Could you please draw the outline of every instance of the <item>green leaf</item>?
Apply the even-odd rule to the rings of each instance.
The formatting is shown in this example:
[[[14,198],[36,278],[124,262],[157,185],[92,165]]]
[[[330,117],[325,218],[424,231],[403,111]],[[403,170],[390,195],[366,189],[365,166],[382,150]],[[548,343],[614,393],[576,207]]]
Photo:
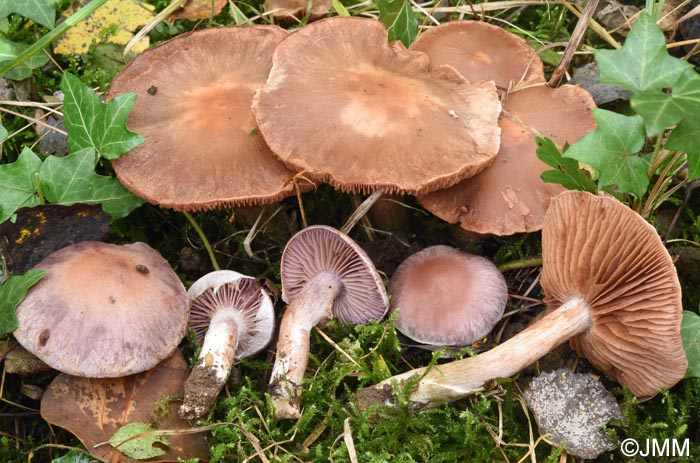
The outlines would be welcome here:
[[[413,11],[409,0],[377,0],[377,4],[380,14],[380,20],[387,26],[388,40],[393,41],[400,40],[407,48],[415,39],[418,32],[418,21]]]
[[[0,337],[15,330],[19,327],[19,322],[16,313],[16,307],[25,297],[29,289],[39,281],[46,273],[44,270],[29,270],[25,274],[13,276],[0,285]]]
[[[568,189],[592,192],[593,193],[597,192],[597,188],[594,182],[580,169],[578,161],[568,158],[564,158],[555,144],[551,139],[543,137],[536,137],[537,148],[536,155],[542,161],[555,169],[542,172],[541,177],[544,182],[561,184]]]
[[[0,165],[0,189],[3,193],[0,196],[0,224],[8,219],[21,207],[30,207],[39,204],[39,197],[37,193],[36,173],[40,170],[41,160],[28,148],[24,148],[17,160],[13,163],[9,164]]]
[[[341,2],[340,0],[331,0],[331,5],[333,9],[337,12],[339,16],[350,16],[350,14]]]
[[[598,173],[599,185],[606,186],[615,185],[618,193],[631,193],[638,197],[642,197],[648,188],[649,180],[647,172],[648,166],[648,161],[636,155],[641,149],[645,142],[645,136],[643,119],[639,116],[627,116],[600,109],[594,109],[593,114],[597,124],[596,129],[576,142],[564,153],[564,157],[576,159],[594,168]]]
[[[0,18],[4,18],[11,13],[16,13],[32,20],[50,29],[54,27],[55,19],[55,15],[54,0],[2,0],[0,3]]]
[[[650,90],[659,90],[673,87],[686,69],[692,69],[692,65],[669,55],[666,48],[666,38],[651,16],[643,13],[636,21],[629,33],[623,46],[617,50],[599,50],[595,52],[595,57],[600,73],[600,81],[617,85],[635,93]]]
[[[133,195],[115,178],[96,174],[94,170],[97,162],[97,157],[93,148],[87,148],[64,157],[49,156],[44,162],[39,172],[46,199],[51,203],[63,205],[71,205],[77,203],[96,204],[101,202],[104,212],[115,218],[125,217],[135,208],[142,204],[143,200]]]
[[[689,181],[700,177],[700,112],[690,117],[685,118],[677,127],[675,127],[668,137],[665,148],[679,151],[683,151],[687,154]]]
[[[66,72],[61,83],[61,88],[64,93],[64,120],[69,137],[69,150],[73,152],[86,148],[94,148],[99,155],[108,159],[115,159],[144,142],[144,138],[140,135],[129,131],[126,127],[126,120],[136,99],[136,93],[125,93],[117,96],[104,105],[89,87],[82,83],[78,77]]]
[[[34,55],[7,73],[4,77],[13,80],[23,80],[32,76],[33,70],[46,64],[49,59],[44,53]],[[12,61],[29,47],[29,45],[13,42],[0,37],[0,63]]]
[[[688,361],[688,368],[685,377],[700,377],[700,316],[693,312],[684,310],[681,328],[681,334],[682,340]]]
[[[8,137],[8,133],[4,126],[3,127],[1,123],[0,126],[0,142]]]
[[[631,101],[633,107],[644,119],[648,135],[655,136],[659,134],[669,127],[678,123],[686,116],[692,114],[700,114],[700,75],[691,69],[684,73],[676,84],[671,87],[670,91],[654,90],[645,91],[633,97]]]
[[[109,440],[110,445],[131,458],[142,460],[153,458],[167,453],[162,448],[154,446],[156,443],[161,445],[170,446],[169,441],[164,437],[154,433],[152,428],[148,424],[135,422],[122,426]]]

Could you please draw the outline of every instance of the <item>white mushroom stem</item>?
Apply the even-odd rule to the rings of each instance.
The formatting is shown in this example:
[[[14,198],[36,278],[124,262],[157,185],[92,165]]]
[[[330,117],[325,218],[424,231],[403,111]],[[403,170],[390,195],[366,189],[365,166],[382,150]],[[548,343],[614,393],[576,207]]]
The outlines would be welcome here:
[[[299,419],[301,415],[299,403],[301,384],[308,362],[311,329],[322,321],[332,318],[332,310],[335,299],[343,288],[342,282],[338,276],[330,272],[322,272],[309,281],[299,293],[297,297],[288,305],[281,322],[275,362],[272,370],[269,391],[274,406],[277,419]]]
[[[419,368],[395,376],[357,392],[357,406],[363,410],[376,405],[395,406],[394,387],[401,387],[402,383],[417,375],[421,378],[416,388],[411,394],[409,404],[413,410],[435,407],[464,397],[481,390],[486,382],[499,378],[507,378],[519,372],[570,338],[589,329],[592,323],[589,314],[589,308],[582,298],[573,298],[565,304],[502,344],[482,354],[436,366],[431,369]]]
[[[184,419],[196,419],[208,412],[229,376],[233,365],[239,337],[239,331],[245,327],[245,320],[240,311],[235,310],[219,309],[212,317],[197,362],[184,386],[184,401],[179,410],[180,416]]]

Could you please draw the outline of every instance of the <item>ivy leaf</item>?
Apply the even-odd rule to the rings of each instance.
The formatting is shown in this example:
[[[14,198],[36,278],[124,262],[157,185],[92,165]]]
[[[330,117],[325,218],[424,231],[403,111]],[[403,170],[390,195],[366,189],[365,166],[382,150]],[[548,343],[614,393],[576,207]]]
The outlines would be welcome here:
[[[3,127],[1,123],[0,126],[0,141],[1,141],[7,138],[8,134],[8,133],[4,126]]]
[[[595,193],[597,190],[595,183],[583,173],[577,160],[569,158],[564,158],[555,144],[551,139],[544,137],[536,137],[537,148],[536,155],[542,161],[555,169],[542,172],[541,178],[544,182],[562,184],[566,189],[585,191]]]
[[[124,425],[115,433],[110,437],[109,442],[114,448],[131,458],[143,460],[152,458],[166,454],[165,450],[153,444],[158,444],[168,446],[170,445],[169,441],[164,437],[152,432],[153,430],[148,424],[135,422]]]
[[[600,81],[617,85],[634,93],[650,90],[659,90],[674,86],[683,72],[687,69],[692,69],[692,65],[669,55],[666,48],[666,40],[662,32],[650,15],[642,14],[636,21],[628,34],[623,46],[617,50],[599,50],[595,52],[595,57],[600,73]]]
[[[700,316],[693,312],[684,310],[681,328],[681,334],[682,340],[688,361],[688,368],[685,377],[700,377]]]
[[[687,154],[689,181],[700,177],[700,112],[686,118],[676,127],[673,130],[668,137],[665,147],[672,150],[683,151]]]
[[[32,76],[33,70],[46,64],[50,58],[42,53],[37,53],[28,58],[28,59],[5,74],[4,77],[13,80],[23,80]],[[0,64],[13,60],[28,48],[29,45],[13,42],[0,37]]]
[[[2,0],[0,3],[0,19],[5,17],[12,13],[16,13],[32,20],[50,29],[54,27],[55,19],[55,15],[54,0]]]
[[[94,170],[97,163],[97,157],[93,148],[86,148],[64,157],[49,156],[44,162],[39,172],[46,199],[51,203],[63,205],[71,205],[77,203],[96,204],[101,203],[103,210],[113,218],[121,218],[126,216],[135,208],[142,204],[143,200],[133,195],[114,177],[97,175]]]
[[[69,137],[69,150],[73,152],[86,148],[94,148],[99,155],[108,159],[115,159],[144,142],[144,138],[140,135],[130,131],[126,127],[126,121],[136,99],[136,93],[125,93],[117,96],[104,105],[89,87],[82,83],[78,77],[66,72],[61,83],[61,88],[64,93],[64,120]]]
[[[36,174],[39,170],[42,162],[39,157],[28,148],[24,148],[15,163],[0,165],[0,189],[3,193],[0,196],[0,223],[4,222],[12,216],[16,210],[22,207],[30,207],[39,204],[39,198],[37,194],[37,189]]]
[[[97,463],[97,461],[92,458],[87,454],[81,451],[71,450],[64,455],[60,457],[53,459],[50,463]]]
[[[618,193],[631,193],[638,197],[642,197],[647,190],[649,182],[647,173],[648,161],[636,155],[641,149],[645,142],[644,122],[640,116],[627,116],[600,109],[594,109],[593,114],[597,125],[596,129],[576,142],[564,153],[564,157],[573,158],[590,166],[598,172],[600,186],[615,185]]]
[[[46,273],[44,270],[29,270],[25,274],[13,276],[0,285],[0,337],[15,330],[19,327],[19,322],[15,310],[17,306],[25,297],[29,289],[39,281]]]
[[[388,40],[393,41],[400,40],[407,48],[415,39],[418,32],[418,21],[413,11],[409,0],[377,0],[377,4],[380,14],[380,19],[387,28]]]
[[[667,128],[680,122],[688,114],[700,114],[700,75],[690,69],[683,74],[676,84],[671,87],[670,91],[656,90],[645,91],[632,98],[631,102],[633,107],[644,119],[648,135],[655,136],[661,133]]]

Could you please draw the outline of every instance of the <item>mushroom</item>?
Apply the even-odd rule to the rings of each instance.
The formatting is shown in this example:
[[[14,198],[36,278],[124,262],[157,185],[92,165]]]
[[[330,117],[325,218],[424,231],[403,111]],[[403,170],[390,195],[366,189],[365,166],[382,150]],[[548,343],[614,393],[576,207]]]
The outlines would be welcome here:
[[[522,38],[500,27],[481,21],[460,20],[447,22],[431,28],[420,34],[409,49],[424,52],[429,56],[431,67],[450,65],[469,81],[493,80],[500,91],[505,91],[512,87],[521,87],[545,82],[543,63],[536,51]]]
[[[382,190],[388,193],[418,194],[448,187],[465,178],[474,175],[491,164],[498,150],[500,131],[497,125],[500,105],[493,82],[468,82],[448,65],[429,71],[428,57],[424,53],[407,50],[399,42],[387,43],[385,25],[374,19],[351,17],[333,17],[318,21],[299,29],[282,41],[273,53],[273,65],[267,81],[254,98],[253,111],[263,136],[275,155],[287,165],[314,180],[328,183],[346,192],[359,193]]]
[[[549,306],[556,309],[523,331],[497,347],[479,355],[437,366],[429,370],[419,368],[393,377],[357,392],[359,408],[394,402],[393,387],[417,374],[422,377],[410,398],[410,405],[415,409],[437,406],[483,389],[485,382],[498,378],[512,376],[568,339],[576,351],[612,379],[623,384],[636,396],[646,398],[674,385],[685,375],[687,363],[680,336],[682,312],[680,285],[671,258],[653,227],[633,211],[615,199],[576,191],[569,191],[556,196],[547,212],[543,229],[543,268],[541,283]]]
[[[365,324],[383,318],[388,309],[388,298],[382,280],[365,252],[350,238],[337,230],[327,226],[311,226],[294,235],[285,247],[281,261],[282,298],[288,304],[280,325],[276,357],[271,376],[269,389],[278,419],[298,419],[300,415],[299,399],[303,377],[307,366],[310,346],[310,330],[319,323],[334,317],[345,323]]]
[[[610,420],[623,418],[619,405],[597,378],[591,374],[578,374],[565,369],[559,369],[549,373],[544,373],[533,379],[524,392],[526,403],[535,415],[540,434],[548,436],[548,440],[557,446],[563,442],[567,443],[565,449],[568,454],[585,459],[597,458],[602,452],[613,450],[617,445],[601,430]]]
[[[172,354],[185,335],[188,314],[187,299],[184,287],[168,263],[154,250],[144,243],[118,245],[88,241],[68,246],[52,254],[34,267],[46,271],[46,275],[30,289],[26,297],[16,308],[20,326],[13,334],[20,344],[54,369],[73,375],[96,378],[119,377],[148,370]]]
[[[308,13],[309,21],[311,21],[322,18],[328,14],[331,8],[331,0],[313,0],[311,3],[305,0],[265,0],[264,5],[266,11],[271,12],[275,20],[286,23],[297,23],[302,21]],[[307,9],[311,7],[310,11]]]
[[[391,310],[400,309],[395,321],[396,329],[413,340],[432,346],[467,346],[487,335],[503,315],[508,296],[505,279],[494,264],[484,257],[462,252],[452,247],[439,245],[428,247],[404,260],[392,275],[388,293],[392,295]]]
[[[486,170],[449,188],[417,197],[419,203],[433,214],[451,223],[459,222],[462,229],[480,234],[510,235],[516,233],[539,231],[542,227],[545,212],[552,198],[566,189],[562,185],[544,182],[541,178],[541,173],[550,168],[536,157],[536,136],[547,136],[560,146],[573,143],[595,128],[592,110],[595,105],[589,93],[582,88],[569,85],[554,89],[540,85],[513,91],[506,96],[503,112],[499,121],[502,137],[499,153],[494,163]]]
[[[186,293],[190,302],[190,319],[189,326],[194,329],[202,346],[200,354],[191,374],[184,386],[185,394],[184,402],[179,411],[181,417],[185,419],[199,418],[208,411],[228,378],[235,358],[240,359],[254,355],[265,347],[271,340],[274,328],[274,306],[269,296],[261,287],[255,279],[230,270],[221,270],[207,274],[195,282]]]
[[[178,210],[191,211],[227,206],[254,205],[272,203],[294,193],[293,173],[273,156],[258,132],[250,107],[253,95],[267,77],[274,48],[288,33],[282,29],[272,26],[248,26],[206,29],[180,35],[139,55],[114,79],[109,92],[110,97],[123,92],[136,92],[138,97],[127,121],[130,129],[146,137],[146,142],[113,162],[116,175],[128,189],[151,203]]]

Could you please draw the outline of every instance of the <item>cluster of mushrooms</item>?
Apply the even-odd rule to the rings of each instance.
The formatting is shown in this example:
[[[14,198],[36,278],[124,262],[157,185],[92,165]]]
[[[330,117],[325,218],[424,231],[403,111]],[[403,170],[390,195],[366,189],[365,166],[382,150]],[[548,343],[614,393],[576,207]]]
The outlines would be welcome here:
[[[497,27],[474,21],[454,21],[425,31],[408,49],[399,43],[387,43],[385,26],[373,19],[333,17],[307,25],[292,33],[273,26],[230,27],[186,33],[141,54],[112,82],[110,97],[129,90],[139,94],[127,124],[147,141],[113,163],[116,174],[126,187],[155,205],[186,211],[270,203],[309,187],[298,178],[330,184],[349,193],[415,194],[422,206],[442,218],[476,233],[505,235],[542,229],[543,267],[541,282],[550,311],[547,315],[503,344],[473,357],[410,371],[356,392],[359,409],[395,404],[395,388],[414,375],[422,376],[409,401],[415,410],[451,402],[483,388],[489,380],[512,376],[566,340],[601,371],[639,397],[649,397],[681,380],[688,364],[680,340],[681,293],[673,262],[652,226],[613,198],[563,190],[539,179],[544,166],[535,156],[535,135],[545,135],[561,145],[575,141],[594,127],[591,96],[576,86],[546,87],[541,59],[522,39]],[[149,370],[175,353],[189,323],[202,345],[201,353],[184,386],[183,420],[205,416],[228,378],[234,361],[257,353],[273,339],[276,317],[272,300],[255,279],[226,269],[203,276],[187,292],[165,260],[143,243],[121,246],[90,242],[67,247],[36,266],[48,272],[18,307],[17,341],[52,367],[68,374],[94,378],[122,377]],[[310,226],[291,237],[281,259],[282,299],[288,304],[281,319],[269,390],[278,418],[298,419],[302,412],[300,399],[313,325],[334,317],[348,323],[366,323],[398,308],[397,329],[422,344],[463,347],[486,335],[502,316],[507,300],[506,280],[489,260],[445,246],[429,247],[406,260],[390,279],[391,308],[383,281],[365,252],[345,234],[328,226]],[[147,288],[152,294],[133,296],[132,288]]]

